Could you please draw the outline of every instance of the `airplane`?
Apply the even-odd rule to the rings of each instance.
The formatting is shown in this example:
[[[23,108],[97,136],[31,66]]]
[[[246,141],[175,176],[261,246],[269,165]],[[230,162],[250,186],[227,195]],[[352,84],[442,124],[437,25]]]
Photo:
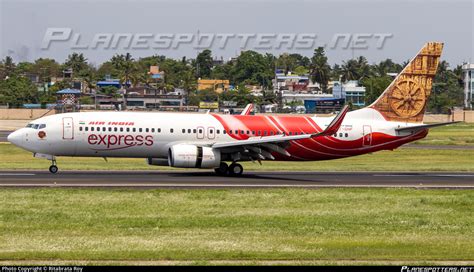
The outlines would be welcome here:
[[[79,112],[58,114],[39,118],[8,136],[8,141],[15,145],[33,153],[35,158],[49,159],[52,163],[48,170],[52,173],[58,173],[56,156],[91,157],[112,157],[145,158],[148,164],[184,168],[214,169],[217,175],[240,176],[245,171],[239,162],[248,161],[260,162],[265,160],[286,161],[314,161],[336,159],[371,153],[382,150],[393,150],[404,144],[424,138],[430,128],[454,123],[423,124],[423,117],[432,88],[432,84],[444,44],[437,42],[430,42],[425,44],[419,52],[398,75],[374,103],[366,107],[352,111],[346,105],[335,117],[259,115],[249,115],[252,107],[248,107],[239,115],[233,115],[183,113],[133,112]]]

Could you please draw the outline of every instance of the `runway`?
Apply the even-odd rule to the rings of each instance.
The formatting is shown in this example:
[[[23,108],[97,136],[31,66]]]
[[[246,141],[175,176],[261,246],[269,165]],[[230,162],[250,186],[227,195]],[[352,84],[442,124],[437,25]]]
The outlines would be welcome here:
[[[412,173],[390,172],[360,172],[356,173],[342,172],[316,172],[246,172],[242,177],[223,177],[217,176],[211,171],[98,171],[64,171],[52,174],[46,171],[0,171],[0,187],[74,187],[123,188],[192,188],[196,189],[217,188],[327,188],[338,187],[375,188],[379,187],[432,188],[474,189],[474,172],[440,172]]]
[[[9,134],[13,132],[14,131],[10,131],[0,130],[0,142],[7,142],[7,138]]]

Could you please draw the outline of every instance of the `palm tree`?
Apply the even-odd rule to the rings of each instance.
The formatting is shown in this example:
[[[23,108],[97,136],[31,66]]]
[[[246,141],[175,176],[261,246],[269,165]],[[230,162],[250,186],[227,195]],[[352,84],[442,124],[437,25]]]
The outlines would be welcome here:
[[[354,80],[358,78],[358,65],[356,60],[352,59],[348,61],[343,61],[343,63],[341,67],[342,77],[342,81],[345,81]]]
[[[78,73],[85,69],[87,69],[88,65],[87,64],[87,60],[82,53],[79,54],[74,52],[70,55],[68,55],[68,57],[65,63],[63,64],[68,68],[72,68],[72,69],[74,73]]]
[[[116,55],[112,57],[111,62],[118,71],[119,69],[120,82],[121,80],[122,85],[124,85],[128,84],[130,79],[130,75],[136,70],[136,64],[130,53],[125,54],[127,55]]]
[[[317,47],[319,48],[315,49],[313,57],[311,58],[310,71],[311,76],[312,80],[319,83],[323,91],[327,90],[327,85],[330,77],[331,69],[327,61],[327,57],[325,55],[324,48],[322,47]]]

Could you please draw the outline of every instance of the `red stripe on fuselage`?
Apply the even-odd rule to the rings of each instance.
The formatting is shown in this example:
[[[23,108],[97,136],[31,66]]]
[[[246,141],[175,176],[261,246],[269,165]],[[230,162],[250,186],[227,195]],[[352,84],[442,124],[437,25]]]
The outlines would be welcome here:
[[[354,140],[346,140],[331,136],[292,141],[287,151],[296,157],[289,157],[281,155],[277,153],[272,153],[276,160],[326,160],[359,155],[373,152],[381,150],[392,150],[406,143],[423,138],[427,135],[428,131],[425,130],[413,135],[400,137],[378,132],[371,133],[372,141],[370,146],[363,146],[363,136]],[[218,115],[212,114],[222,125],[226,131],[232,130],[234,132],[230,136],[237,140],[244,140],[252,136],[252,131],[262,131],[262,136],[264,131],[283,132],[288,135],[291,131],[293,135],[295,132],[309,134],[317,133],[323,130],[312,118],[299,116],[266,116],[260,115],[256,116],[226,115]],[[235,130],[238,130],[240,134],[235,134]],[[245,134],[249,129],[250,135]],[[244,134],[240,133],[243,129]]]

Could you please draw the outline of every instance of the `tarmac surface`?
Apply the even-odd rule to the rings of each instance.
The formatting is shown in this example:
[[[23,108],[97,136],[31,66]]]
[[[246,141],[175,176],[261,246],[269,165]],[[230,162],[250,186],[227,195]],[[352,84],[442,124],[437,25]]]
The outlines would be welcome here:
[[[192,189],[221,188],[309,188],[342,187],[356,187],[365,188],[382,187],[431,188],[474,189],[474,172],[424,172],[420,173],[410,172],[405,173],[399,172],[359,172],[355,173],[343,172],[246,172],[242,177],[227,177],[217,176],[211,171],[73,171],[61,171],[56,174],[50,174],[47,170],[42,171],[0,171],[0,187],[84,187],[113,188],[188,188]]]
[[[7,142],[7,138],[9,134],[13,132],[14,131],[8,131],[0,130],[0,142]]]

